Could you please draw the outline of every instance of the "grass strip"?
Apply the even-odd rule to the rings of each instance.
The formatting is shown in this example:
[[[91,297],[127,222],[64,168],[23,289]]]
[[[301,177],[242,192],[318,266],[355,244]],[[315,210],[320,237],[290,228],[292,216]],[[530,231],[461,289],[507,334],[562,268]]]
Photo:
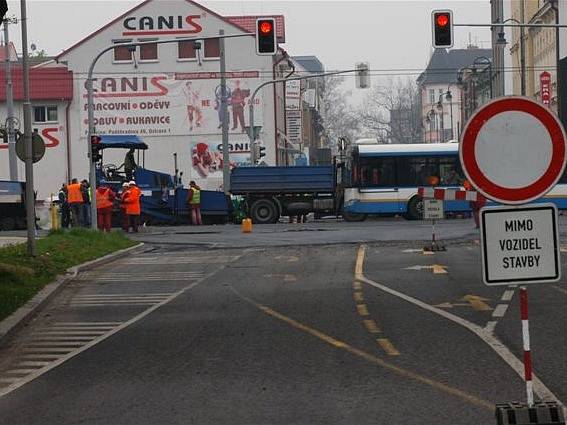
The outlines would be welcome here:
[[[84,229],[65,230],[52,231],[47,237],[37,240],[37,256],[33,258],[28,257],[26,243],[0,248],[0,320],[4,319],[29,300],[47,284],[71,267],[103,256],[113,252],[133,246],[137,243],[130,240],[120,232],[105,233]]]

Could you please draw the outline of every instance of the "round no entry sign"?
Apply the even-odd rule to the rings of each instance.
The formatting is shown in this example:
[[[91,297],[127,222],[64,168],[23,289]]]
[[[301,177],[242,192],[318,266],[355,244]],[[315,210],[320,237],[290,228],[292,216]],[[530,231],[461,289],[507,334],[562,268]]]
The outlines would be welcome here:
[[[544,195],[555,185],[563,173],[566,159],[566,138],[564,129],[556,116],[543,105],[525,97],[510,96],[499,98],[481,107],[468,121],[463,132],[459,149],[461,164],[468,179],[475,188],[486,197],[500,203],[509,204],[520,204],[527,203]]]

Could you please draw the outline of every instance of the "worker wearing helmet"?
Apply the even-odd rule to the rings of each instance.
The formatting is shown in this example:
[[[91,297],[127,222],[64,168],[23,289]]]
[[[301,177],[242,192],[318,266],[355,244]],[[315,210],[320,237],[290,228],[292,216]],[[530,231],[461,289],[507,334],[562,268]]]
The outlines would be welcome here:
[[[129,228],[129,219],[126,210],[126,203],[125,201],[128,195],[129,189],[129,185],[126,181],[122,185],[122,192],[120,198],[121,221],[122,230],[126,232],[128,232]]]
[[[97,220],[98,228],[100,231],[104,231],[111,232],[112,223],[112,215],[113,203],[116,195],[109,186],[101,185],[96,189],[97,213]]]
[[[126,212],[128,219],[128,232],[131,227],[133,232],[137,234],[141,212],[141,204],[140,199],[142,195],[141,190],[137,186],[135,181],[129,181],[129,189],[125,198]]]

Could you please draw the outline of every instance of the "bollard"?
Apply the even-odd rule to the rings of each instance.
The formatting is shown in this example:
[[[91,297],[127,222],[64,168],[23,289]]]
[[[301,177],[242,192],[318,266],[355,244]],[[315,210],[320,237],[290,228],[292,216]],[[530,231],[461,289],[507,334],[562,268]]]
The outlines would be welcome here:
[[[514,402],[512,403],[503,403],[497,404],[495,413],[497,422],[497,425],[509,425],[513,424],[520,425],[528,425],[532,424],[547,425],[565,425],[565,421],[562,407],[556,402],[537,402],[531,407],[523,403]]]
[[[59,216],[57,207],[53,200],[54,195],[52,193],[51,195],[50,211],[51,225],[51,229],[54,230],[58,230],[60,227]]]
[[[251,233],[252,231],[252,221],[250,218],[246,218],[242,220],[241,228],[243,233]]]

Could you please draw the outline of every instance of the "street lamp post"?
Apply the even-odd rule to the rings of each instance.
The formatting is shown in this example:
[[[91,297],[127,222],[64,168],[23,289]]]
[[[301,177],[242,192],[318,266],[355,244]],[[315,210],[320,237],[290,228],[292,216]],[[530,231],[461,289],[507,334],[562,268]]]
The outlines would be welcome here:
[[[521,84],[521,94],[524,95],[526,94],[526,85],[525,76],[526,72],[525,65],[525,52],[524,31],[524,27],[525,26],[520,26],[520,62],[521,76],[520,80]],[[504,32],[500,32],[498,35],[499,37],[496,44],[507,44]],[[512,18],[509,18],[502,22],[502,25],[509,21],[512,21],[519,25],[521,25],[522,23],[516,19]],[[523,12],[524,7],[522,3],[522,8],[521,13],[522,15],[521,20],[524,21],[524,10]]]
[[[443,94],[441,94],[439,98],[439,102],[437,104],[437,108],[439,112],[440,120],[440,127],[438,132],[440,135],[439,139],[440,143],[445,141],[444,126],[444,115],[442,98]]]

